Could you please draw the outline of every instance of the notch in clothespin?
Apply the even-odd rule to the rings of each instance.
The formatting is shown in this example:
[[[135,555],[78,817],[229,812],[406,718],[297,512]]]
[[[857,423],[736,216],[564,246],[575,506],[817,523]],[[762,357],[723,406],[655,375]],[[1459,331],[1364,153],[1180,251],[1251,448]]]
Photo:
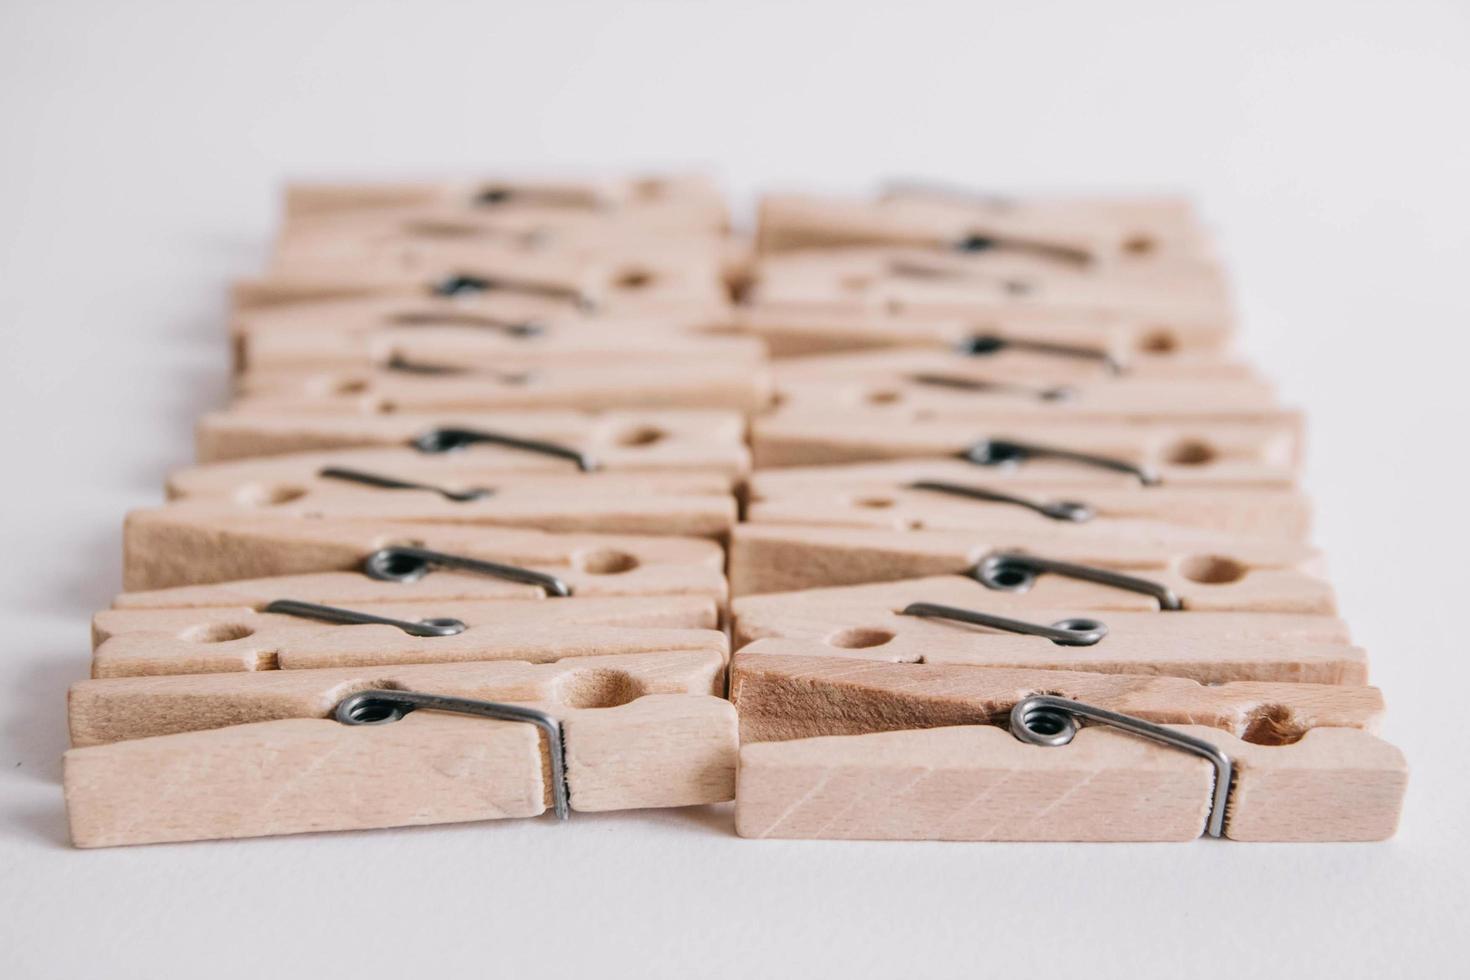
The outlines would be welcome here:
[[[1195,423],[1156,421],[1129,423],[1050,420],[1005,420],[990,426],[963,420],[874,418],[844,419],[837,413],[778,413],[752,420],[751,442],[757,468],[824,465],[916,458],[953,457],[973,465],[979,475],[991,480],[1013,473],[1030,478],[1125,482],[1137,486],[1292,486],[1295,482],[1300,449],[1300,417],[1293,415],[1273,420]]]
[[[1127,524],[1115,529],[1052,522],[1038,527],[1000,521],[971,533],[942,530],[893,530],[795,524],[740,524],[732,534],[728,564],[732,594],[739,596],[950,574],[962,575],[992,591],[1013,593],[1042,604],[1117,603],[1133,592],[1155,597],[1161,608],[1226,611],[1259,610],[1330,613],[1336,608],[1333,592],[1322,572],[1322,555],[1307,545],[1268,537],[1254,538],[1168,524]]]
[[[380,368],[356,368],[249,371],[237,377],[237,407],[253,411],[382,415],[403,412],[475,412],[571,409],[585,411],[680,408],[754,412],[765,408],[772,399],[772,380],[765,367],[747,360],[723,362],[694,358],[676,362],[547,363],[531,367],[504,369],[447,363],[395,360]]]
[[[570,812],[695,805],[731,798],[738,730],[732,705],[708,692],[712,677],[710,660],[674,653],[540,665],[482,663],[373,669],[106,679],[77,684],[71,695],[74,725],[83,745],[66,752],[63,779],[74,844],[86,847],[387,827],[536,816],[550,805],[563,820]]]
[[[1079,526],[1120,531],[1143,522],[1146,533],[1159,523],[1258,537],[1305,541],[1310,530],[1311,506],[1301,491],[1286,487],[1225,487],[1166,485],[1143,488],[1121,474],[1117,484],[1073,479],[1058,473],[1047,479],[1026,478],[1021,472],[988,473],[967,462],[952,458],[761,470],[751,475],[746,519],[754,524],[863,527],[896,530],[977,531],[1004,523],[1016,527],[1056,527]]]
[[[982,724],[746,744],[741,748],[736,803],[737,834],[747,837],[870,839],[1142,841],[1190,840],[1205,835],[1246,841],[1359,841],[1387,839],[1396,829],[1408,772],[1399,750],[1357,727],[1312,727],[1297,742],[1258,744],[1204,724],[1161,724],[1145,716],[1043,693],[1014,700],[1006,727]],[[1003,680],[982,698],[991,704],[1012,698]]]
[[[560,533],[591,532],[619,534],[674,535],[725,539],[737,518],[737,505],[727,485],[712,492],[660,492],[654,479],[614,473],[612,480],[598,479],[603,474],[564,474],[520,486],[513,480],[445,483],[409,464],[417,461],[406,453],[384,467],[364,468],[331,462],[273,481],[266,474],[286,469],[277,458],[261,471],[239,464],[223,464],[240,476],[211,482],[208,474],[193,477],[193,485],[213,484],[209,490],[165,507],[189,511],[188,521],[224,524],[265,514],[277,519],[365,521],[481,527],[531,528]]]
[[[281,413],[234,410],[204,414],[196,427],[196,454],[202,463],[323,450],[378,448],[402,448],[426,458],[463,460],[469,465],[507,472],[581,473],[610,471],[707,470],[741,477],[750,467],[749,452],[744,444],[745,420],[739,413],[709,411],[610,412],[593,414],[573,411],[428,414],[391,414],[383,416],[317,415],[297,419]]]
[[[592,534],[557,534],[525,529],[446,527],[426,525],[232,515],[225,520],[203,508],[180,505],[131,512],[124,527],[124,585],[127,590],[149,590],[262,577],[325,572],[356,572],[385,583],[406,586],[445,572],[515,582],[548,594],[607,595],[695,595],[724,597],[723,551],[716,542],[703,539]],[[389,588],[372,593],[392,597],[396,590]]]
[[[769,645],[793,642],[824,645],[829,656],[894,663],[916,662],[1187,677],[1206,684],[1239,680],[1355,685],[1367,682],[1366,653],[1351,644],[1346,625],[1332,615],[1262,611],[1162,613],[1123,603],[1108,607],[1083,603],[1050,606],[989,592],[959,578],[930,577],[883,584],[739,597],[732,602],[734,648],[742,652],[764,652]]]
[[[545,214],[580,215],[603,220],[635,221],[654,227],[689,227],[715,232],[725,229],[729,216],[723,194],[711,179],[697,174],[661,174],[606,178],[553,180],[505,175],[455,180],[392,182],[297,181],[285,186],[285,209],[288,226],[303,223],[305,219],[348,212],[378,212],[429,207],[479,214],[513,214],[528,211]]]
[[[93,621],[93,677],[243,672],[262,673],[325,668],[511,660],[539,663],[596,653],[634,654],[688,650],[725,658],[727,645],[710,598],[694,596],[590,598],[551,602],[517,601],[359,602],[346,606],[299,599],[282,583],[281,597],[257,607],[111,609],[97,613]]]

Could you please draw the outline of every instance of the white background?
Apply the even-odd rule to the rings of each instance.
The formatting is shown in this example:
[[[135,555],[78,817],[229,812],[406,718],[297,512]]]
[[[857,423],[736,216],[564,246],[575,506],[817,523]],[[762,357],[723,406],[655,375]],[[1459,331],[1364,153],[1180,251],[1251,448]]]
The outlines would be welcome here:
[[[1465,975],[1470,829],[1467,694],[1464,406],[1470,313],[1470,9],[1462,2],[1158,3],[668,3],[90,2],[0,0],[0,333],[4,340],[0,699],[0,973],[17,977],[187,977],[572,974],[611,976],[1354,976]],[[118,588],[120,519],[126,508],[155,503],[165,469],[189,461],[192,417],[225,398],[224,283],[260,262],[281,176],[636,165],[708,165],[746,202],[757,186],[865,188],[882,175],[923,175],[994,188],[1168,188],[1196,194],[1219,232],[1239,287],[1244,346],[1312,420],[1308,481],[1344,608],[1391,704],[1386,734],[1406,751],[1414,769],[1399,838],[1374,846],[1061,846],[749,842],[733,837],[727,810],[576,817],[570,826],[532,822],[81,852],[67,845],[59,782],[66,686],[88,670],[87,616]]]

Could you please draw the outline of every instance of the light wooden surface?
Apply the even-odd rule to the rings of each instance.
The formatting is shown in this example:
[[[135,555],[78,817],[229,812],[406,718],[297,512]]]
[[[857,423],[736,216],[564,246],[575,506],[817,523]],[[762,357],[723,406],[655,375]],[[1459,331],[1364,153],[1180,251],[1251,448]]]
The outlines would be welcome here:
[[[429,692],[445,696],[498,701],[555,703],[578,709],[614,707],[647,695],[675,693],[724,696],[726,661],[718,650],[690,650],[635,654],[606,654],[536,664],[518,660],[267,671],[240,673],[107,678],[78,681],[68,691],[68,714],[72,746],[83,746],[288,718],[327,718],[344,698],[364,690],[384,689]]]
[[[624,409],[707,409],[752,412],[765,408],[773,397],[770,376],[741,359],[728,363],[696,356],[676,362],[557,363],[502,372],[487,367],[428,374],[370,368],[280,370],[244,373],[237,379],[237,406],[256,411],[341,413],[377,416],[408,412],[486,412],[500,410],[575,409],[585,411]],[[434,370],[446,366],[434,362],[428,366]]]
[[[992,425],[952,420],[845,419],[839,411],[798,415],[784,413],[752,420],[751,443],[757,467],[809,466],[900,459],[957,456],[984,440],[1007,440],[1111,457],[1154,469],[1164,485],[1289,486],[1295,482],[1300,443],[1299,426],[1293,421],[1246,423],[1074,423],[1039,420],[1005,420]],[[1036,478],[1085,479],[1090,476],[1114,483],[1119,474],[1065,461],[1034,459],[1019,462],[1014,468]],[[995,472],[1006,467],[976,466],[977,473]]]
[[[746,837],[919,840],[1125,841],[1183,841],[1201,836],[1209,809],[1215,771],[1204,759],[1123,733],[1095,727],[1084,727],[1068,746],[1048,747],[1024,744],[999,727],[978,725],[748,744],[741,748],[736,810],[737,833]],[[1238,763],[1226,817],[1225,836],[1238,840],[1353,841],[1386,839],[1396,830],[1406,779],[1406,764],[1398,750],[1365,731],[1340,728],[1312,729],[1299,742],[1273,746],[1252,745],[1218,729],[1189,725],[1178,730],[1213,743]]]
[[[320,718],[276,720],[71,749],[65,755],[63,776],[73,844],[88,847],[415,825],[535,816],[545,811],[549,795],[544,742],[533,725],[420,711],[390,724],[355,727]],[[723,698],[674,694],[647,696],[616,707],[583,709],[537,703],[563,721],[567,780],[573,809],[590,811],[692,805],[731,798],[738,730],[734,710]]]
[[[1350,644],[1345,623],[1328,617],[1269,614],[1202,614],[1094,613],[1087,617],[1105,622],[1109,635],[1091,647],[1060,646],[1044,638],[989,630],[960,623],[885,612],[827,622],[817,614],[801,621],[787,619],[771,622],[737,613],[735,649],[742,653],[811,655],[815,644],[826,644],[826,654],[856,661],[963,665],[981,667],[1173,676],[1213,685],[1237,681],[1363,685],[1369,678],[1367,653]],[[1077,610],[1018,610],[992,605],[983,611],[1021,618],[1047,624],[1077,615]]]
[[[595,414],[571,411],[470,414],[316,415],[297,417],[277,412],[249,412],[236,409],[202,415],[195,430],[199,462],[332,449],[406,447],[424,433],[441,427],[496,432],[523,438],[564,444],[590,454],[607,470],[709,469],[739,475],[749,469],[750,455],[744,444],[745,421],[738,413],[713,411],[606,412]],[[473,465],[514,472],[575,473],[574,464],[538,453],[478,443],[449,455]]]
[[[1100,528],[1140,520],[1237,533],[1253,537],[1273,536],[1289,540],[1306,540],[1310,529],[1311,507],[1305,495],[1291,488],[1158,486],[1141,490],[1120,478],[1119,484],[1078,485],[1063,479],[1031,480],[1017,471],[983,471],[956,458],[823,467],[796,467],[756,472],[749,481],[748,521],[764,524],[844,525],[903,530],[972,530],[1002,521],[1017,527],[1056,527],[1057,519],[1017,504],[959,496],[932,489],[912,489],[914,482],[936,482],[1018,497],[1037,504],[1065,502],[1083,504],[1093,516],[1079,523]]]
[[[94,677],[223,672],[255,672],[349,666],[501,660],[543,662],[590,655],[695,649],[725,656],[729,646],[709,599],[690,597],[658,597],[654,599],[560,599],[556,601],[445,602],[432,604],[357,603],[350,610],[411,623],[426,618],[454,618],[465,624],[464,631],[448,636],[413,636],[394,626],[330,624],[307,618],[239,608],[104,610],[93,618],[94,653],[91,671]]]
[[[556,534],[534,530],[321,520],[317,521],[242,515],[221,523],[205,508],[178,505],[131,512],[124,527],[124,587],[131,591],[280,575],[357,570],[368,555],[384,546],[405,545],[539,570],[562,577],[578,595],[648,595],[655,594],[724,595],[723,552],[717,543],[703,539],[592,534]],[[429,578],[445,573],[430,571]]]
[[[1168,586],[1190,610],[1241,611],[1333,612],[1335,595],[1323,572],[1322,556],[1308,545],[1271,538],[1251,538],[1186,527],[1138,522],[1093,528],[1086,525],[1018,527],[999,521],[972,532],[957,533],[945,530],[901,530],[774,524],[746,524],[736,527],[731,538],[729,572],[732,594],[738,596],[812,588],[899,580],[967,571],[992,554],[1020,553],[1120,572]],[[1112,605],[1136,600],[1137,596],[1122,589],[1052,574],[1041,574],[1024,597],[1028,601]]]
[[[246,483],[236,493],[193,497],[162,508],[187,512],[190,524],[211,521],[221,526],[267,513],[272,520],[382,522],[397,524],[434,524],[537,529],[557,533],[593,532],[614,534],[663,535],[725,539],[737,519],[737,500],[728,494],[665,493],[627,479],[621,487],[575,482],[575,478],[523,488],[505,487],[476,500],[453,500],[434,490],[387,489],[317,477],[299,484]],[[412,478],[412,471],[376,471],[398,479]]]
[[[839,656],[819,642],[761,641],[750,648],[769,652],[737,652],[730,665],[730,696],[739,713],[742,743],[974,724],[1006,725],[1011,707],[1027,697],[1043,692],[1159,723],[1203,725],[1227,731],[1248,742],[1267,745],[1293,742],[1315,727],[1346,727],[1376,731],[1384,710],[1383,696],[1376,688],[1358,685],[1237,681],[1205,685],[1189,678],[929,663],[886,663]]]

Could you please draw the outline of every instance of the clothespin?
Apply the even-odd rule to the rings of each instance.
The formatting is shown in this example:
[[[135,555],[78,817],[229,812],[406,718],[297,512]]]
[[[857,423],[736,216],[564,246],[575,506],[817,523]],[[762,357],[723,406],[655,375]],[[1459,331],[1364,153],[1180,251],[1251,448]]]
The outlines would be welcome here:
[[[382,583],[406,585],[447,572],[532,585],[550,595],[681,595],[724,597],[723,552],[717,543],[705,539],[591,534],[557,534],[525,529],[446,527],[429,524],[395,524],[379,521],[315,520],[231,514],[224,518],[207,507],[181,505],[133,511],[124,526],[124,587],[129,590],[149,590],[253,578],[324,572],[358,572]],[[386,597],[397,593],[393,587],[369,591]],[[455,584],[456,593],[469,599],[477,595]]]
[[[1135,314],[1088,312],[1061,313],[1002,307],[967,316],[919,317],[884,312],[860,313],[763,304],[738,307],[733,315],[735,330],[764,340],[772,356],[782,358],[874,349],[891,353],[891,348],[902,347],[943,350],[1009,364],[1067,357],[1088,362],[1106,372],[1150,376],[1156,373],[1229,373],[1236,363],[1225,357],[1233,334],[1229,321],[1206,318],[1162,327],[1156,319]]]
[[[713,182],[704,176],[670,174],[619,178],[550,180],[542,178],[508,177],[392,183],[299,181],[286,185],[285,210],[288,227],[327,214],[432,207],[474,214],[513,214],[525,212],[564,216],[583,215],[596,220],[634,221],[654,227],[690,227],[718,233],[726,226],[728,211],[722,194]]]
[[[727,659],[727,641],[717,626],[713,601],[703,596],[677,596],[568,599],[557,601],[399,602],[365,602],[340,606],[299,599],[288,591],[263,606],[166,609],[113,609],[100,612],[93,618],[93,677],[284,671],[325,668],[511,660],[539,663],[596,653],[636,654],[665,651],[695,651]]]
[[[202,415],[196,429],[197,455],[204,462],[317,450],[374,447],[405,449],[428,458],[465,461],[465,465],[505,472],[575,473],[596,471],[707,470],[740,476],[749,470],[749,453],[744,444],[745,419],[737,413],[714,411],[617,411],[597,413],[570,411],[420,414],[290,416],[279,412],[233,410]]]
[[[805,195],[766,195],[760,203],[758,244],[762,252],[872,245],[903,245],[972,252],[1000,249],[1047,258],[1060,265],[1131,261],[1141,263],[1179,255],[1209,257],[1202,235],[1189,209],[1172,202],[1114,199],[1101,205],[1057,200],[1000,199],[927,191],[892,194],[876,201]]]
[[[1059,420],[1005,420],[989,425],[962,420],[877,418],[843,419],[839,413],[778,413],[752,420],[751,442],[757,467],[809,466],[897,459],[955,457],[973,465],[977,474],[989,479],[1009,471],[1038,479],[1096,480],[1116,483],[1123,476],[1139,487],[1188,485],[1205,486],[1291,486],[1294,482],[1300,442],[1300,419],[1296,416],[1249,422],[1071,422]]]
[[[1401,752],[1368,732],[1381,712],[1381,699],[1372,688],[1304,683],[1228,683],[1210,687],[1170,678],[920,664],[866,664],[802,654],[818,644],[738,656],[731,689],[743,726],[736,808],[737,833],[747,837],[980,840],[1189,840],[1204,834],[1238,840],[1347,841],[1385,839],[1396,829],[1408,772]],[[1214,647],[1223,658],[1232,656],[1238,645],[1221,636]]]
[[[1077,478],[1077,470],[1043,479],[1027,478],[1023,469],[988,473],[965,461],[951,458],[763,470],[750,475],[747,520],[754,524],[830,525],[908,530],[975,531],[1005,523],[1015,527],[1061,527],[1083,525],[1119,532],[1138,522],[1171,524],[1253,536],[1305,542],[1310,526],[1310,505],[1304,494],[1293,488],[1168,485],[1139,488],[1137,479],[1122,473],[1114,483]]]
[[[266,277],[238,282],[233,292],[236,309],[243,310],[309,301],[379,296],[420,296],[467,297],[496,292],[554,301],[565,311],[642,312],[686,306],[706,308],[727,298],[719,256],[651,254],[593,259],[584,256],[537,252],[452,241],[423,246],[406,257],[388,254],[375,263],[322,259],[294,261],[289,268],[272,270]]]
[[[238,406],[259,410],[382,415],[400,412],[432,412],[566,409],[593,410],[684,408],[753,412],[765,408],[773,397],[770,373],[749,361],[723,362],[694,358],[678,362],[548,363],[523,369],[466,366],[456,363],[395,361],[381,368],[354,368],[248,371],[237,378]]]
[[[255,370],[334,366],[385,366],[396,363],[436,364],[511,370],[562,362],[596,362],[638,360],[668,363],[672,370],[696,358],[747,362],[756,367],[767,356],[762,339],[724,333],[721,314],[622,316],[590,316],[571,312],[539,317],[525,304],[459,304],[445,299],[389,298],[299,304],[244,313],[234,323],[238,368]]]
[[[1000,521],[972,532],[941,530],[895,530],[794,524],[739,524],[732,533],[728,563],[732,594],[740,596],[949,574],[964,575],[992,590],[1022,593],[1040,603],[1119,602],[1130,592],[1154,597],[1165,608],[1331,612],[1334,607],[1333,592],[1321,573],[1321,555],[1306,545],[1270,537],[1255,538],[1175,525],[1121,522],[1116,526],[1032,526]],[[1126,584],[1110,571],[1131,579]]]
[[[658,653],[547,664],[481,663],[344,670],[288,670],[257,674],[121,678],[82,682],[71,691],[72,721],[80,746],[65,753],[63,778],[74,844],[86,847],[428,824],[536,816],[550,807],[563,819],[570,812],[704,804],[732,798],[737,738],[735,710],[710,692],[715,669],[708,657]]]
[[[850,357],[816,357],[776,362],[777,415],[801,419],[834,416],[851,421],[896,419],[902,421],[1049,419],[1073,422],[1122,422],[1172,420],[1198,422],[1279,422],[1299,424],[1297,415],[1281,407],[1271,386],[1257,378],[1082,378],[1068,371],[1023,372],[999,369],[983,362],[956,360],[947,356],[918,352],[894,357],[891,367],[866,358],[854,366]]]
[[[251,520],[263,514],[280,521],[316,522],[322,520],[388,522],[479,527],[531,528],[561,533],[594,532],[618,534],[677,535],[725,540],[737,518],[736,498],[728,494],[660,493],[625,477],[623,488],[578,482],[574,477],[524,488],[477,486],[461,488],[423,483],[406,471],[363,470],[328,465],[300,484],[263,485],[257,482],[244,483],[234,495],[199,496],[158,509],[158,520],[167,520],[170,513],[193,526],[227,526],[238,520]]]
[[[1229,387],[1249,403],[1274,398],[1272,386],[1244,362],[1213,354],[1169,361],[1151,360],[1129,365],[1098,346],[1043,343],[1031,344],[974,337],[949,349],[900,348],[787,357],[772,365],[779,385],[820,383],[839,384],[864,383],[870,385],[919,384],[935,390],[948,389],[957,396],[967,391],[1039,398],[1086,408],[1079,398],[1091,386],[1122,391],[1191,384]]]
[[[1052,314],[1097,311],[1133,314],[1186,323],[1228,321],[1232,312],[1231,298],[1218,269],[1212,265],[1186,265],[1164,274],[1154,268],[1145,273],[1113,266],[1102,269],[1043,261],[994,251],[971,255],[952,251],[939,253],[901,248],[868,248],[805,252],[762,259],[754,270],[754,279],[742,295],[747,302],[830,312],[950,315],[997,307],[1031,308]]]

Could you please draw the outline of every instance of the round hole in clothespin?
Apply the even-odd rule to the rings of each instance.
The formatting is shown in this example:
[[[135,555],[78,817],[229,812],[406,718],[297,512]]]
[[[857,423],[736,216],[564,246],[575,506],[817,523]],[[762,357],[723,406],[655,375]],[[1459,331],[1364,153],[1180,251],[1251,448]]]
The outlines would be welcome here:
[[[1182,559],[1179,565],[1180,574],[1190,581],[1202,584],[1229,584],[1240,580],[1249,572],[1248,567],[1235,559],[1218,555],[1193,555]]]

